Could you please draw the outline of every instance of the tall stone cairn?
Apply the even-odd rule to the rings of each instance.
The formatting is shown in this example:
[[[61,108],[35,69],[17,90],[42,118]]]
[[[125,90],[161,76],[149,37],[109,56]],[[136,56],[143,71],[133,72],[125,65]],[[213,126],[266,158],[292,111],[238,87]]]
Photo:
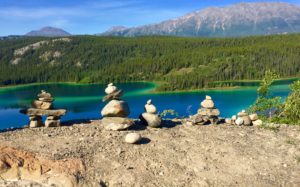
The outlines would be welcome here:
[[[129,106],[127,102],[122,100],[121,97],[123,94],[122,90],[120,90],[115,86],[111,83],[110,82],[105,90],[106,96],[101,100],[104,102],[108,102],[103,109],[102,108],[101,114],[103,117],[102,122],[108,130],[124,130],[128,128],[134,124],[133,120],[131,120],[127,118],[130,113],[130,111]]]

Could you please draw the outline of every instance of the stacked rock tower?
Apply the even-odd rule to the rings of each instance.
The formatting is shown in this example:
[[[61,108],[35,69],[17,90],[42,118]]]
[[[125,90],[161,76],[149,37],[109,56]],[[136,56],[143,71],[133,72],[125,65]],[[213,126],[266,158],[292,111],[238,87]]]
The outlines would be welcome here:
[[[140,116],[140,118],[143,124],[148,125],[150,127],[156,128],[161,126],[162,121],[161,117],[157,114],[157,110],[155,106],[152,104],[152,100],[148,100],[145,106],[145,113],[142,113]]]
[[[103,116],[102,123],[105,124],[107,129],[112,130],[124,130],[128,128],[134,124],[135,123],[131,120],[127,118],[130,113],[130,111],[129,106],[127,102],[121,99],[121,97],[123,94],[122,90],[120,90],[115,86],[111,83],[110,82],[105,90],[106,96],[101,101],[105,102],[109,101],[101,111],[101,115]]]
[[[200,125],[215,124],[219,123],[221,120],[219,117],[220,113],[219,109],[216,108],[214,103],[211,97],[210,96],[206,96],[205,100],[201,102],[201,106],[198,110],[197,114],[190,117],[187,121],[187,122],[192,124],[193,125]]]

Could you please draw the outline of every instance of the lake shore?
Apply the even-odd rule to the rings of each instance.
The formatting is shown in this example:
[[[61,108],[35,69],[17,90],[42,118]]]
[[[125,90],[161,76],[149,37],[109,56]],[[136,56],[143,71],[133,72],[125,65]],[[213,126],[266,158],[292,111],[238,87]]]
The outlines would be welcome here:
[[[53,178],[52,182],[67,181],[70,186],[93,186],[101,184],[103,186],[298,186],[300,182],[299,174],[300,170],[300,147],[299,126],[283,126],[276,131],[254,127],[233,126],[227,125],[191,126],[178,124],[156,129],[141,127],[134,127],[126,131],[106,131],[100,120],[91,121],[55,128],[22,129],[0,133],[0,161],[4,159],[3,154],[10,153],[12,158],[23,159],[23,163],[34,162],[37,166],[30,169],[25,165],[20,164],[13,167],[19,167],[23,178],[15,183],[20,184],[39,175],[38,179]],[[124,136],[130,132],[139,132],[143,138],[141,144],[132,145],[124,142]],[[49,185],[49,180],[42,181],[32,180],[30,181],[43,185]],[[40,165],[53,172],[37,172]],[[61,176],[55,180],[51,174]],[[18,159],[12,160],[13,166]],[[7,184],[14,181],[6,180]],[[2,178],[7,176],[2,174]],[[4,182],[0,180],[0,185]]]
[[[137,81],[133,82],[124,82],[126,83],[131,84],[138,83],[149,83],[151,87],[148,89],[142,90],[141,93],[144,92],[144,93],[161,94],[179,93],[183,93],[187,92],[187,93],[208,91],[217,90],[223,91],[226,90],[240,89],[244,89],[256,87],[257,86],[232,86],[207,88],[195,89],[177,90],[169,91],[165,91],[157,90],[162,83],[163,85],[163,82],[155,81]],[[48,82],[46,83],[32,83],[28,84],[16,85],[0,86],[0,91],[6,89],[14,89],[31,86],[40,85],[63,84],[71,86],[73,85],[76,86],[81,86],[98,85],[96,84],[104,85],[101,83],[87,83],[67,82]],[[259,80],[241,80],[239,81],[223,81],[228,83],[230,82],[235,83],[258,83],[261,81]],[[288,78],[276,79],[275,82],[287,81],[291,81],[300,79],[299,77],[292,77]],[[123,84],[125,83],[121,83],[119,84]]]

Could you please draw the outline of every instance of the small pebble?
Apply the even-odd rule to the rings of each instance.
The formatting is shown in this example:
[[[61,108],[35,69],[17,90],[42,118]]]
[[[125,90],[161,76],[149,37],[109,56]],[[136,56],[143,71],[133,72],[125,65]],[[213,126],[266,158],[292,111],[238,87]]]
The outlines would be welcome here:
[[[126,135],[125,140],[126,143],[134,144],[137,143],[141,140],[141,135],[137,133],[130,133]]]

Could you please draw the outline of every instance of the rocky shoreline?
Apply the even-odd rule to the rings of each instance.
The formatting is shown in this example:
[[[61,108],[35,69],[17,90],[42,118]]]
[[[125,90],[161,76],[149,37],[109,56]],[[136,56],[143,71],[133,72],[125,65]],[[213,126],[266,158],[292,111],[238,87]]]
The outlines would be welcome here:
[[[51,128],[27,128],[0,133],[0,167],[0,186],[4,183],[11,186],[21,186],[30,183],[36,186],[48,186],[52,184],[59,186],[253,186],[300,186],[299,176],[300,170],[299,158],[300,154],[300,126],[283,126],[274,131],[257,127],[235,126],[226,124],[216,125],[201,125],[193,126],[181,123],[182,120],[164,121],[162,128],[151,128],[136,123],[125,131],[108,131],[99,119],[86,123],[69,125]],[[139,144],[129,144],[125,142],[125,134],[138,132],[143,137]],[[26,163],[34,162],[38,162],[37,166],[41,165],[49,170],[45,172],[37,171]],[[59,166],[65,168],[69,160],[74,160],[68,171],[74,171],[73,173],[58,169],[53,163],[60,163]],[[18,181],[10,180],[8,176],[4,176],[5,171],[14,174],[19,173]],[[12,154],[12,150],[19,154],[13,154],[18,159],[12,159],[8,164],[4,157]],[[42,180],[33,180],[37,173]],[[52,176],[66,176],[63,180]],[[28,157],[21,157],[19,151]],[[40,159],[47,160],[41,164]],[[67,182],[61,185],[61,181]]]

